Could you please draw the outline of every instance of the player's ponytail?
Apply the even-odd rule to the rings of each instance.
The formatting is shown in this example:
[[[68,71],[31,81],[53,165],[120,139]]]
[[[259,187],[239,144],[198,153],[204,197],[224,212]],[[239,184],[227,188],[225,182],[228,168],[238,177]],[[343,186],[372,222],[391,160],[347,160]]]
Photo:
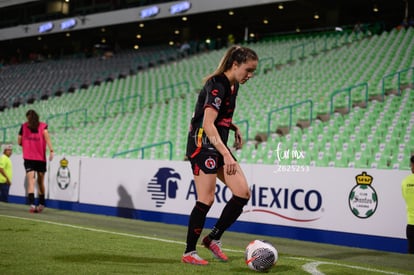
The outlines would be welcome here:
[[[255,51],[249,48],[235,45],[235,46],[230,47],[222,58],[216,70],[210,75],[204,78],[204,82],[205,82],[209,79],[214,76],[219,75],[229,70],[232,66],[234,62],[238,63],[239,64],[245,63],[249,60],[258,60],[258,56]]]
[[[38,129],[39,123],[39,116],[35,111],[31,109],[26,112],[26,116],[28,123],[28,128],[34,131]]]

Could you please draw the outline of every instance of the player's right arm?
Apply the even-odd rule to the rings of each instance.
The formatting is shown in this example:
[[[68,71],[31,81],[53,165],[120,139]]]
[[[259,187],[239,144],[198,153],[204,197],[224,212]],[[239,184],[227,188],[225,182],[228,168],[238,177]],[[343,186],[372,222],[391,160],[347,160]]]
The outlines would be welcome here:
[[[22,146],[22,136],[23,126],[21,126],[18,136],[18,140],[17,141],[18,145]]]

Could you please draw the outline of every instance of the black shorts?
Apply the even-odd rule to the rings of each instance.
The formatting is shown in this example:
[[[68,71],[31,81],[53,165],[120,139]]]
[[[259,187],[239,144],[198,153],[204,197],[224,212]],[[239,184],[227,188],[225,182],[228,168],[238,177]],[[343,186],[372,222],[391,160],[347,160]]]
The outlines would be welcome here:
[[[191,163],[192,170],[194,175],[198,176],[201,169],[205,174],[217,174],[218,169],[220,169],[224,164],[224,160],[222,155],[217,152],[212,151],[212,152],[202,150],[202,151],[192,158],[189,159]],[[232,156],[236,161],[236,159],[232,154]]]
[[[43,173],[47,171],[46,168],[46,162],[34,160],[24,160],[24,166],[27,174],[27,172],[35,171],[38,172],[43,172]]]
[[[406,230],[406,234],[408,242],[408,253],[413,254],[414,254],[414,225],[408,224],[407,223]]]

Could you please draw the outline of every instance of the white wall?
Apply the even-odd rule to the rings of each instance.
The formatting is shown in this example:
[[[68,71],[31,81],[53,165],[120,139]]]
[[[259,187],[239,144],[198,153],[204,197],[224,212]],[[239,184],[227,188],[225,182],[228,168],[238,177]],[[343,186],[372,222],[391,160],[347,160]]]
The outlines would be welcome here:
[[[358,188],[360,200],[367,193],[371,199],[373,189],[378,197],[376,211],[369,217],[358,217],[351,212],[349,194],[357,185],[355,177],[364,170],[347,168],[326,168],[304,167],[305,171],[300,170],[283,172],[278,166],[246,164],[242,166],[252,188],[252,197],[239,220],[243,221],[315,229],[397,238],[405,238],[406,212],[401,193],[401,181],[410,171],[366,169],[367,174],[373,177],[372,186],[365,189]],[[180,161],[160,161],[69,157],[70,184],[63,190],[58,184],[57,175],[62,157],[57,156],[48,166],[48,199],[63,200],[95,205],[119,207],[167,213],[189,215],[195,201],[194,184],[189,162]],[[24,171],[21,156],[13,155],[14,175],[13,184],[10,190],[11,195],[25,196],[24,179]],[[226,201],[231,197],[231,193],[219,181],[217,191],[216,201],[208,216],[217,218]],[[361,201],[361,209],[373,206]],[[62,182],[67,183],[63,177]]]

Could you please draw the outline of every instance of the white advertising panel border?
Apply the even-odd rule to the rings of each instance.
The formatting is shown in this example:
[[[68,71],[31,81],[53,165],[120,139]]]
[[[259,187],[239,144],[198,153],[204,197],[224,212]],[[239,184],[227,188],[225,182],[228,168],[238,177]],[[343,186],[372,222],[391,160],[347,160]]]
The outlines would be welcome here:
[[[251,188],[252,196],[239,219],[240,223],[268,225],[283,228],[295,228],[309,232],[333,232],[399,239],[405,239],[406,213],[405,205],[401,195],[401,181],[410,171],[368,169],[364,170],[349,168],[321,168],[313,167],[303,170],[282,171],[273,165],[242,164],[243,168]],[[189,163],[182,161],[159,161],[120,159],[83,158],[77,157],[67,158],[70,171],[70,183],[65,175],[67,171],[62,171],[62,158],[56,157],[48,166],[48,200],[75,202],[81,204],[123,209],[169,215],[188,216],[196,200],[195,186]],[[10,190],[11,195],[24,197],[25,193],[23,161],[20,156],[11,156],[15,169],[13,184]],[[224,184],[218,181],[216,191],[215,203],[208,214],[208,218],[217,219],[224,205],[231,197],[231,193]],[[59,184],[59,176],[63,173],[63,178]]]

